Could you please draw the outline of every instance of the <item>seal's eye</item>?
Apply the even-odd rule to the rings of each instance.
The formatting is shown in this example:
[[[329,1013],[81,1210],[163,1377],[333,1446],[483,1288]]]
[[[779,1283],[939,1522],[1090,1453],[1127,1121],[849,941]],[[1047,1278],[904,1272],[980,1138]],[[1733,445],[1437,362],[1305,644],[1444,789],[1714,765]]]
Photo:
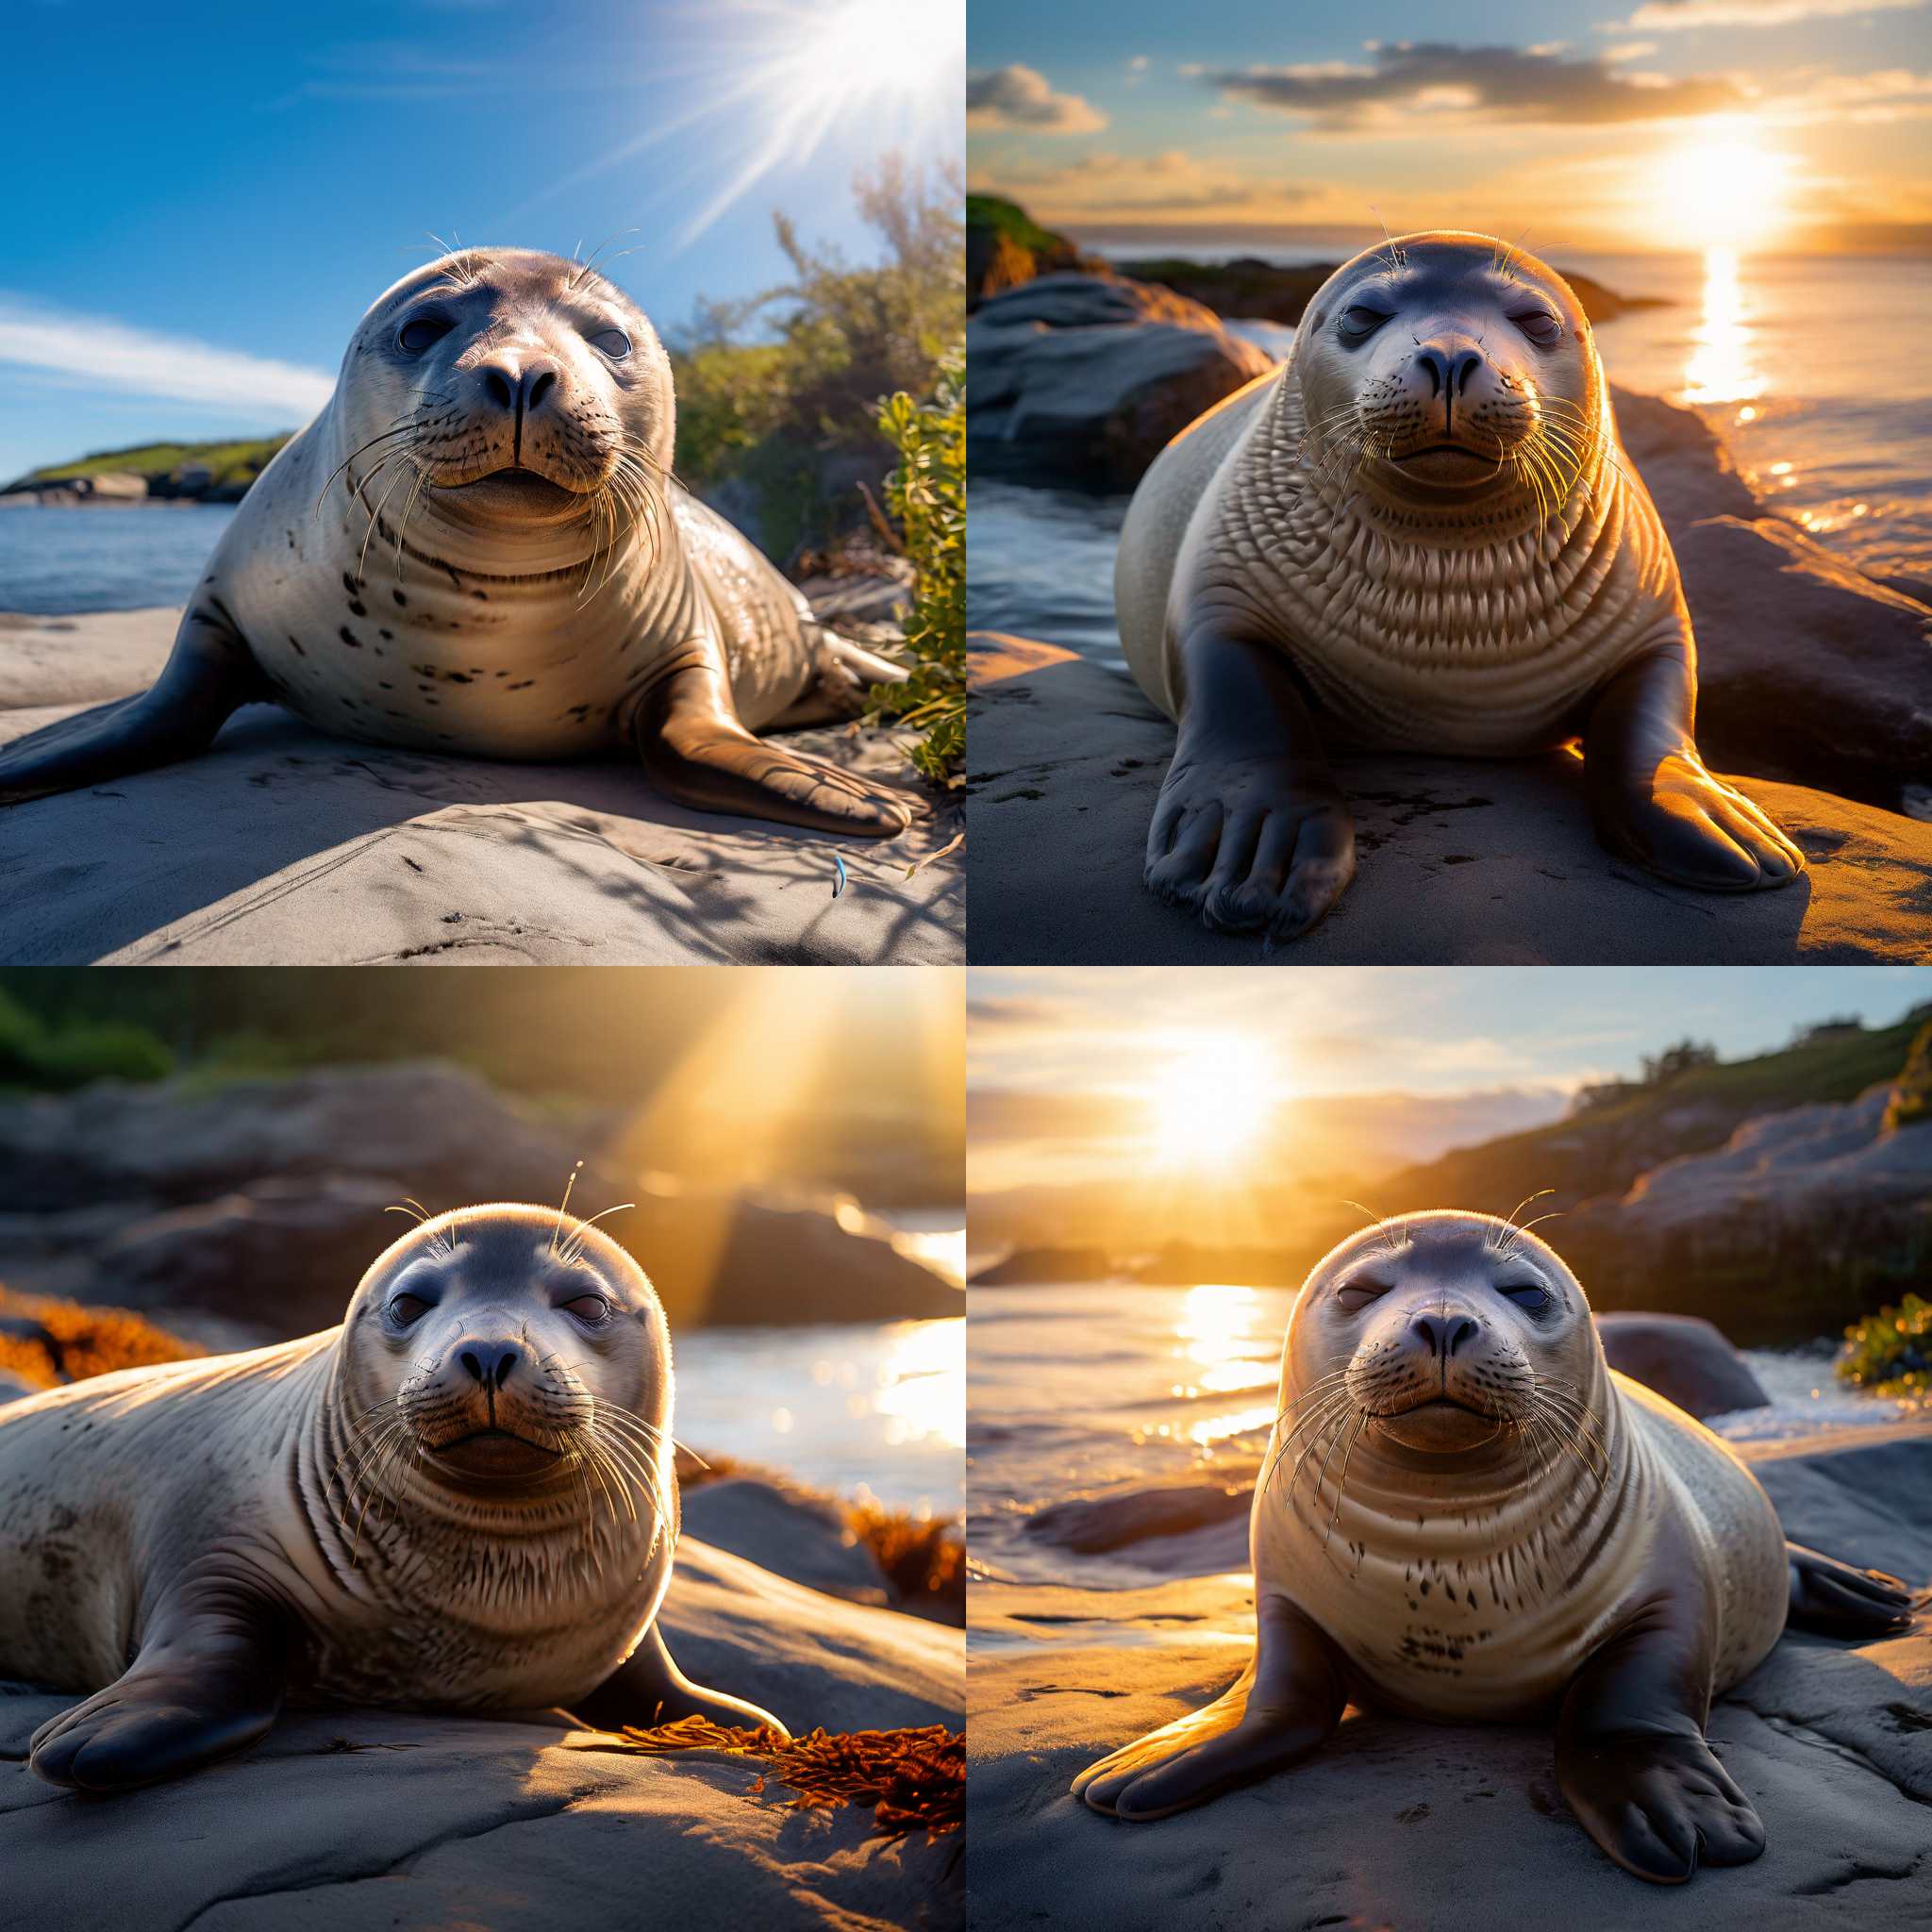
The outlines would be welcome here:
[[[1531,341],[1541,346],[1552,346],[1561,336],[1561,327],[1557,318],[1542,308],[1529,308],[1511,315],[1510,319]]]
[[[1357,1279],[1344,1284],[1337,1291],[1336,1300],[1344,1310],[1352,1314],[1357,1312],[1389,1291],[1389,1285],[1370,1280]]]
[[[579,1319],[592,1325],[602,1323],[608,1315],[609,1306],[603,1296],[593,1293],[584,1293],[575,1297],[561,1306]]]
[[[389,1319],[397,1326],[408,1326],[418,1320],[432,1305],[422,1297],[404,1291],[393,1296],[388,1305],[385,1311]]]
[[[1390,319],[1389,313],[1359,303],[1346,308],[1338,320],[1337,334],[1343,341],[1352,346],[1366,341]]]
[[[1523,1284],[1515,1286],[1502,1287],[1499,1291],[1514,1302],[1527,1313],[1534,1315],[1544,1312],[1553,1305],[1552,1297],[1544,1288],[1536,1284]]]
[[[453,322],[440,316],[419,315],[405,323],[397,336],[398,347],[411,355],[422,353],[452,329]]]
[[[630,355],[632,346],[628,336],[621,329],[609,328],[591,335],[589,339],[592,345],[613,360],[625,359]]]

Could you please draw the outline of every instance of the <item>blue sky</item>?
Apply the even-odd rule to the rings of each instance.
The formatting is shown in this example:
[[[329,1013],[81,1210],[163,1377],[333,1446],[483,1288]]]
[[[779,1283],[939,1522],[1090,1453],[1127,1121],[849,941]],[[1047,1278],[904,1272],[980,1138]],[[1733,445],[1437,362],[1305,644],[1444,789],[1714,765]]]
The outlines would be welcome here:
[[[771,214],[784,208],[807,234],[865,259],[876,251],[852,211],[852,176],[892,146],[926,162],[960,153],[960,0],[920,6],[918,25],[882,35],[883,0],[376,0],[322,5],[17,0],[6,8],[8,142],[14,176],[0,278],[0,480],[41,462],[144,439],[244,434],[294,425],[325,397],[352,325],[382,289],[438,250],[426,236],[569,250],[634,226],[611,273],[663,327],[688,321],[697,297],[742,297],[783,279]],[[692,216],[754,168],[769,141],[773,164],[695,237],[684,233]]]
[[[1339,9],[1238,0],[1186,9],[1149,0],[972,0],[969,125],[974,185],[1012,193],[1043,220],[1087,234],[1124,226],[1353,225],[1463,225],[1514,234],[1526,224],[1574,246],[1628,246],[1665,233],[1676,247],[1776,242],[1843,246],[1862,225],[1932,222],[1932,8],[1924,0],[1496,0],[1476,8],[1438,0],[1362,0]]]

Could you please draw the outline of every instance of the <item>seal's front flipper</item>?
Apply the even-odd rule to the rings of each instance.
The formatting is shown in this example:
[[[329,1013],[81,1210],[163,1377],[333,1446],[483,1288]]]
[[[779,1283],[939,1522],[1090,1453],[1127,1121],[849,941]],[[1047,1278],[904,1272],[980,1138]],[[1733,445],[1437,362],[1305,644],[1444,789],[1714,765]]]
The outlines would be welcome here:
[[[1837,1637],[1874,1637],[1900,1633],[1910,1626],[1914,1602],[1907,1585],[1885,1573],[1859,1569],[1788,1541],[1787,1548],[1790,1578],[1788,1626]]]
[[[160,677],[148,691],[59,722],[17,741],[0,755],[0,805],[78,789],[188,758],[207,748],[228,717],[242,705],[272,696],[234,626],[220,609],[199,603],[185,617]]]
[[[1286,658],[1271,646],[1206,631],[1179,647],[1179,683],[1184,695],[1178,741],[1150,823],[1143,882],[1159,898],[1193,912],[1213,931],[1266,933],[1271,941],[1292,940],[1320,922],[1353,876],[1356,854],[1352,823]]]
[[[779,1720],[759,1707],[696,1684],[686,1678],[672,1657],[655,1623],[630,1657],[592,1693],[574,1706],[574,1714],[596,1728],[617,1730],[628,1725],[645,1730],[698,1715],[726,1727],[761,1727],[791,1735]]]
[[[30,1741],[30,1767],[49,1782],[95,1793],[130,1790],[185,1774],[253,1743],[269,1730],[281,1706],[285,1683],[283,1637],[274,1610],[226,1583],[200,1589],[160,1607],[133,1664],[119,1680],[40,1727]]]
[[[1346,1702],[1345,1677],[1340,1654],[1325,1635],[1283,1598],[1263,1598],[1258,1607],[1256,1655],[1237,1683],[1217,1701],[1118,1750],[1078,1774],[1071,1790],[1091,1808],[1132,1822],[1148,1822],[1206,1802],[1226,1790],[1287,1767],[1308,1756],[1336,1730]]]
[[[1704,1740],[1711,1690],[1713,1617],[1690,1550],[1681,1547],[1676,1562],[1654,1554],[1650,1571],[1674,1579],[1668,1593],[1656,1594],[1586,1661],[1565,1693],[1557,1726],[1556,1767],[1559,1788],[1584,1828],[1618,1865],[1651,1883],[1674,1884],[1688,1880],[1699,1865],[1740,1865],[1757,1857],[1764,1848],[1764,1830],[1747,1795],[1725,1772]]]
[[[1599,693],[1589,718],[1585,740],[1585,779],[1597,837],[1607,849],[1674,882],[1707,891],[1742,891],[1788,885],[1807,869],[1802,853],[1752,800],[1713,775],[1703,764],[1691,738],[1692,680],[1688,641],[1650,652],[1626,666]]]
[[[722,669],[709,651],[694,651],[651,690],[639,708],[634,727],[642,767],[655,787],[678,803],[702,810],[734,813],[856,837],[891,838],[927,809],[913,794],[871,783],[754,736],[735,717]]]

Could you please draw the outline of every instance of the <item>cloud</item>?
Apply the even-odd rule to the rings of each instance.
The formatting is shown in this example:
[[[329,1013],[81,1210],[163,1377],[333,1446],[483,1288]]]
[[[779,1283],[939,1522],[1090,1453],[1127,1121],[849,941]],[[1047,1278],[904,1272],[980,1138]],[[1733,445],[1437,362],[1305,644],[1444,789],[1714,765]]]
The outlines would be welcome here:
[[[61,374],[96,386],[153,396],[306,420],[326,403],[334,388],[333,375],[134,327],[110,319],[53,311],[0,292],[0,363]]]
[[[1059,167],[1000,171],[997,181],[975,183],[1023,198],[1041,219],[1122,219],[1202,213],[1207,210],[1257,214],[1286,210],[1315,198],[1320,191],[1303,184],[1261,181],[1204,163],[1176,149],[1150,157],[1126,157],[1098,152]]]
[[[1744,97],[1733,82],[1720,77],[1623,76],[1601,56],[1570,58],[1557,51],[1407,42],[1370,44],[1368,66],[1340,61],[1203,73],[1202,78],[1225,95],[1310,120],[1315,127],[1331,132],[1413,127],[1417,113],[1473,115],[1482,121],[1518,124],[1600,125],[1700,115],[1740,106]]]
[[[1034,69],[1016,64],[968,75],[966,95],[968,126],[981,129],[1040,134],[1069,135],[1097,132],[1108,125],[1108,118],[1078,95],[1055,92],[1044,76]]]
[[[1858,75],[1804,72],[1781,75],[1780,84],[1786,91],[1757,104],[1757,118],[1769,124],[1798,125],[1825,121],[1874,125],[1932,114],[1932,76],[1895,68]]]
[[[1809,19],[1840,18],[1879,11],[1914,10],[1926,5],[1928,0],[1645,0],[1626,21],[1601,23],[1599,32],[1668,31],[1712,27],[1776,26]]]

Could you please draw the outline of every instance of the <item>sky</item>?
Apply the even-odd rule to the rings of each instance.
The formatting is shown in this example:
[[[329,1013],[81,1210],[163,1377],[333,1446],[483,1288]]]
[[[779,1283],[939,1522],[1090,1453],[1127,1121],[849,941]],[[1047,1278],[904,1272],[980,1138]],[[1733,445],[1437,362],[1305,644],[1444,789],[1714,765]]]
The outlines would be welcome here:
[[[781,283],[787,266],[772,236],[774,208],[858,261],[879,251],[853,211],[852,177],[892,148],[927,166],[960,154],[964,0],[336,0],[285,7],[223,0],[15,0],[6,9],[8,148],[17,173],[0,262],[0,481],[45,462],[139,441],[258,434],[299,425],[325,401],[353,325],[382,291],[451,241],[570,250],[617,236],[610,274],[663,328],[689,322],[698,298],[740,299]]]
[[[1373,1124],[1377,1149],[1416,1158],[1559,1116],[1581,1083],[1638,1074],[1641,1058],[1687,1037],[1712,1043],[1729,1060],[1785,1045],[1797,1027],[1849,1014],[1881,1026],[1932,997],[1932,968],[1225,968],[1184,974],[1157,969],[972,969],[968,975],[968,1124],[972,1191],[1112,1174],[1127,1138],[1146,1128],[1149,1101],[1187,1137],[1239,1135],[1244,1109],[1310,1110],[1334,1147]]]
[[[1409,230],[1431,226],[1474,228],[1556,248],[1871,245],[1864,224],[1932,224],[1932,0],[1488,0],[1479,9],[1443,0],[1365,0],[1339,8],[1248,0],[1176,8],[1161,0],[971,0],[968,111],[972,186],[1014,195],[1040,220],[1097,239],[1117,226],[1223,228],[1263,225]]]

